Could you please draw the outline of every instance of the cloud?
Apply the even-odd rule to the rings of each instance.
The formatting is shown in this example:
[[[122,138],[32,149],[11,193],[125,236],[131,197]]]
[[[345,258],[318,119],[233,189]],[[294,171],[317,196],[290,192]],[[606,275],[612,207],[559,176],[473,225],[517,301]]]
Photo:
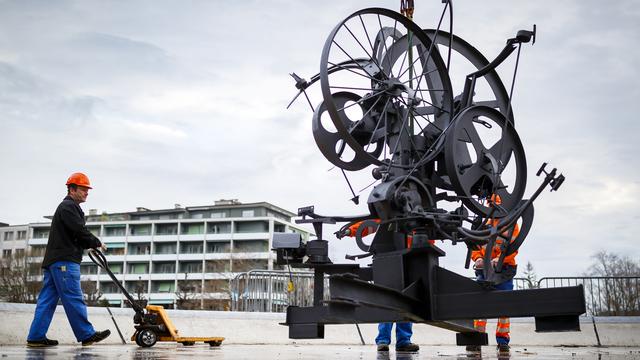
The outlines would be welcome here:
[[[310,107],[300,98],[289,111],[284,109],[297,90],[288,74],[293,71],[308,79],[318,71],[321,50],[331,29],[350,13],[365,5],[334,0],[321,3],[277,0],[266,2],[153,2],[58,2],[54,3],[4,2],[0,4],[0,105],[3,144],[0,148],[3,171],[0,184],[0,221],[20,224],[50,213],[64,191],[62,184],[70,172],[84,170],[97,185],[87,206],[108,211],[127,211],[139,206],[165,208],[174,204],[207,204],[219,198],[236,198],[246,202],[267,200],[291,210],[313,203],[321,214],[366,214],[368,190],[362,193],[360,206],[353,205],[341,172],[323,158],[312,139]],[[536,204],[536,223],[519,256],[549,274],[578,274],[588,266],[590,254],[604,247],[639,256],[632,237],[637,224],[640,167],[638,134],[640,130],[633,107],[640,94],[637,84],[640,51],[637,47],[640,6],[631,0],[605,4],[596,0],[556,2],[546,0],[505,7],[503,1],[456,2],[454,31],[490,58],[498,54],[505,41],[519,29],[538,23],[537,44],[523,47],[513,102],[517,129],[525,145],[529,165],[528,194],[542,181],[533,175],[542,161],[550,162],[568,177],[559,192],[544,193]],[[414,18],[424,28],[435,26],[442,3],[419,3]],[[461,270],[466,249],[445,244],[447,268]],[[332,241],[332,252],[340,262],[344,253],[360,253],[350,240]],[[348,175],[356,191],[372,182],[369,169]],[[514,62],[507,62],[500,67],[505,84],[510,84]],[[397,9],[397,2],[382,0],[367,5]],[[314,107],[323,99],[315,87],[309,91]],[[16,183],[30,191],[13,192]]]

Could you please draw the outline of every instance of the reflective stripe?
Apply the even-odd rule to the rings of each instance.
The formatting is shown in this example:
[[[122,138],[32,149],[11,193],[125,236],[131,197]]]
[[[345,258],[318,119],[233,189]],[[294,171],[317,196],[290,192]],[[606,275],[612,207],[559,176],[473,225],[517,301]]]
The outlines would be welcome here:
[[[487,321],[485,319],[481,319],[479,320],[474,320],[474,328],[479,331],[482,332],[486,332],[486,325]]]
[[[510,324],[510,318],[506,317],[502,317],[498,318],[498,324]]]

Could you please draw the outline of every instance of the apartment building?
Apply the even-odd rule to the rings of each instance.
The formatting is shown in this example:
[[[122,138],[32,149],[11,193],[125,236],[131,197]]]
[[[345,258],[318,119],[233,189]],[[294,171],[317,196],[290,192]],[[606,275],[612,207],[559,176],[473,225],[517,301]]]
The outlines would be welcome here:
[[[0,253],[1,257],[8,257],[14,255],[19,255],[24,254],[25,250],[27,247],[27,238],[29,230],[29,225],[15,225],[11,226],[4,223],[0,223]]]
[[[229,280],[240,273],[255,269],[275,269],[275,255],[270,251],[273,232],[299,232],[306,241],[311,233],[291,222],[294,213],[265,202],[243,204],[236,200],[218,200],[213,205],[184,207],[177,204],[171,209],[153,210],[141,207],[131,212],[98,214],[96,210],[89,210],[87,217],[87,228],[108,246],[106,257],[110,268],[116,277],[135,298],[142,296],[148,303],[173,308],[177,302],[190,303],[191,307],[216,310],[226,310],[230,303]],[[106,273],[85,256],[81,265],[81,282],[86,283],[95,283],[95,287],[112,306],[125,306],[124,297]],[[30,223],[20,227],[0,227],[0,237],[9,228],[16,238],[19,231],[26,231],[26,240],[23,248],[28,247],[28,261],[35,265],[42,261],[49,234],[50,223]],[[3,252],[11,244],[11,250],[18,249],[20,244],[3,241]]]

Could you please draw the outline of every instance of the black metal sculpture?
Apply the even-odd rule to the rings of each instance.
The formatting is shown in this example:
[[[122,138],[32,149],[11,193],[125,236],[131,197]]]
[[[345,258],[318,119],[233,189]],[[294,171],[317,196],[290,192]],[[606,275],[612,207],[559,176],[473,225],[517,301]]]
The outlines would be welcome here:
[[[314,307],[288,307],[287,318],[290,338],[323,338],[325,324],[410,321],[430,324],[458,331],[458,344],[486,344],[487,336],[473,330],[470,318],[535,316],[538,331],[579,330],[578,316],[585,311],[583,287],[506,291],[491,291],[491,287],[501,281],[503,257],[516,251],[525,239],[533,220],[533,202],[546,187],[556,191],[565,179],[556,169],[546,172],[544,163],[536,174],[546,176],[528,200],[524,199],[527,168],[523,146],[515,129],[510,97],[495,69],[517,49],[519,59],[521,43],[535,42],[536,29],[519,31],[491,63],[477,50],[459,37],[441,30],[424,30],[402,15],[386,9],[368,8],[351,14],[331,31],[322,52],[320,72],[308,81],[293,74],[297,87],[314,109],[305,89],[319,81],[323,100],[313,111],[313,136],[322,154],[341,171],[358,171],[372,166],[372,176],[380,182],[372,189],[368,199],[370,213],[362,216],[322,216],[315,213],[313,207],[299,208],[299,223],[313,223],[317,238],[304,244],[296,234],[275,234],[273,241],[279,263],[314,269],[316,284],[323,284],[324,274],[330,274],[330,300],[323,302],[324,286],[314,287]],[[468,249],[465,267],[469,267],[470,251],[486,244],[488,265],[493,246],[501,246],[501,256],[496,267],[484,266],[485,282],[479,283],[439,267],[437,259],[445,253],[428,242],[433,239],[464,243]],[[332,264],[328,256],[328,243],[323,235],[323,224],[346,223],[336,234],[341,237],[351,225],[364,221],[354,239],[364,254],[347,257],[353,259],[372,256],[372,266],[362,268],[357,264]],[[477,70],[466,76],[463,93],[454,94],[449,76],[449,60],[452,52],[459,54]],[[480,78],[487,83],[491,93],[488,99],[474,100],[476,83]],[[519,221],[520,232],[515,240],[495,245],[498,234],[512,231]],[[364,243],[361,230],[367,226],[378,227],[371,245]],[[501,195],[501,206],[488,206],[486,200],[493,194]],[[500,218],[498,227],[488,226],[488,219]],[[411,248],[405,248],[408,235],[413,239]],[[450,210],[438,207],[447,202]]]

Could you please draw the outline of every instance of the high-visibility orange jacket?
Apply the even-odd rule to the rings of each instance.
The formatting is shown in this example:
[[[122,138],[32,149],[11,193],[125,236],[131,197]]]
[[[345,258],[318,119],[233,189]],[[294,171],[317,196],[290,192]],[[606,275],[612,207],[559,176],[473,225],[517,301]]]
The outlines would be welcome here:
[[[360,221],[360,222],[355,223],[349,227],[349,231],[348,236],[353,237],[355,237],[356,232],[364,221]],[[376,231],[376,227],[370,226],[369,226],[362,230],[362,237],[366,236]],[[412,244],[412,240],[413,238],[411,234],[407,235],[407,248],[411,248]],[[429,240],[430,245],[431,244],[435,244],[435,240]],[[375,222],[379,224],[381,220],[377,219],[374,219]]]
[[[501,255],[500,246],[506,239],[508,232],[504,232],[496,238],[495,244],[492,250],[491,258],[493,259],[497,258]],[[474,261],[485,256],[486,245],[477,250],[472,252],[471,259]],[[518,252],[519,251],[515,251],[514,253],[505,257],[503,264],[515,266],[516,264],[515,258]],[[516,224],[510,241],[512,241],[518,236],[519,232],[519,228],[517,224]],[[495,227],[499,224],[499,219],[492,219],[487,223],[491,226]]]

